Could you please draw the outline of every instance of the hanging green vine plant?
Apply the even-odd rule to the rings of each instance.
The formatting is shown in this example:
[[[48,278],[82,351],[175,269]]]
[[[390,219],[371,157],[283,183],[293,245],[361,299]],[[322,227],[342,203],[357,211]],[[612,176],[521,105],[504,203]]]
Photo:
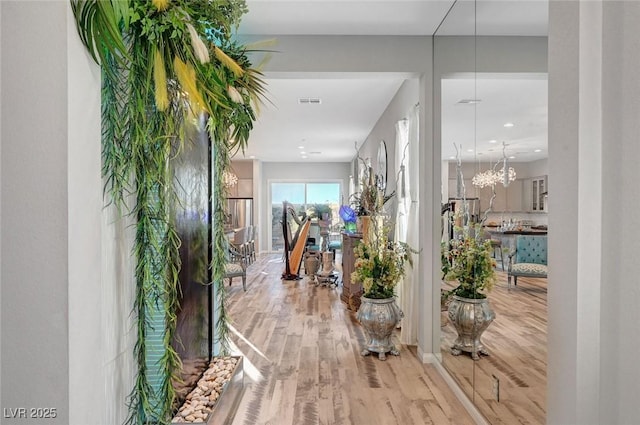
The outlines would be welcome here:
[[[222,171],[227,169],[233,152],[245,148],[255,118],[254,107],[264,93],[259,71],[253,69],[244,47],[232,42],[232,32],[247,9],[244,0],[70,0],[81,40],[102,70],[102,156],[105,191],[122,212],[136,216],[136,234],[134,243],[136,292],[135,307],[138,335],[135,352],[138,368],[135,384],[129,399],[130,424],[168,423],[171,418],[174,396],[172,384],[180,361],[171,344],[175,332],[178,303],[179,240],[171,209],[176,203],[171,162],[183,142],[184,124],[203,114],[208,116],[207,129],[214,146],[214,254],[212,260],[213,281],[217,286],[219,317],[215,325],[217,338],[224,350],[227,346],[226,292],[222,280],[226,260],[223,227],[223,207],[226,194],[222,181]],[[135,199],[134,205],[127,207],[125,200],[131,193]]]

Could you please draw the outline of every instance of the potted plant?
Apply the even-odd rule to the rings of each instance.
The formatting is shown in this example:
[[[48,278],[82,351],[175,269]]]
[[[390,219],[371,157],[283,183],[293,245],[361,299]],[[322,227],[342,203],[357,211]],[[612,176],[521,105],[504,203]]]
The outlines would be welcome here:
[[[368,355],[372,352],[376,352],[381,360],[385,360],[387,351],[394,355],[399,355],[399,351],[390,341],[392,332],[404,315],[395,302],[395,288],[405,272],[405,263],[412,264],[411,255],[417,252],[405,243],[392,241],[388,239],[389,227],[383,221],[372,220],[372,237],[356,246],[354,250],[355,258],[355,269],[351,276],[352,281],[361,283],[363,287],[363,294],[361,298],[361,304],[356,316],[368,334],[368,343],[361,355]]]
[[[488,355],[481,341],[481,335],[495,318],[495,314],[491,308],[487,298],[487,294],[493,286],[496,280],[495,269],[495,262],[491,256],[491,245],[490,240],[481,240],[464,233],[460,237],[442,245],[442,271],[444,280],[457,282],[457,286],[451,290],[443,293],[443,303],[449,302],[448,309],[448,318],[453,323],[458,335],[451,349],[453,355],[458,355],[463,352],[469,352],[474,360],[479,360],[479,354]]]
[[[358,218],[360,226],[359,231],[362,234],[365,241],[369,238],[371,226],[371,217],[376,216],[381,218],[384,205],[395,195],[395,191],[388,195],[378,185],[374,183],[372,167],[367,167],[362,179],[361,190],[351,195],[350,199],[350,203]]]

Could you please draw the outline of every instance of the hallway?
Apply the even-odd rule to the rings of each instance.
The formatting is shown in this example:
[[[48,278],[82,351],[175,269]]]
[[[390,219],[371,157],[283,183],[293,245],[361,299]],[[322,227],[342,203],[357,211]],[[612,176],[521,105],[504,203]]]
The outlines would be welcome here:
[[[384,363],[375,356],[361,357],[360,352],[366,335],[354,316],[339,299],[339,289],[317,287],[306,278],[298,281],[280,281],[283,265],[280,255],[262,255],[248,270],[247,293],[243,292],[238,280],[230,287],[229,308],[232,317],[234,353],[245,356],[245,392],[233,423],[239,425],[382,424],[473,424],[472,420],[433,366],[422,364],[415,355],[415,347],[402,346],[400,357],[388,356]]]

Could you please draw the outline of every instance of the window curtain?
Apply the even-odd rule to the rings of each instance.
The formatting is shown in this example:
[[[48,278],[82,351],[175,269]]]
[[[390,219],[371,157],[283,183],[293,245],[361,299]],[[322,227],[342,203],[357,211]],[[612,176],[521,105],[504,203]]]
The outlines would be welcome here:
[[[418,125],[419,105],[416,105],[411,111],[409,118],[398,121],[396,125],[396,152],[397,200],[397,210],[395,232],[396,240],[408,243],[412,247],[416,249],[420,246],[418,238],[419,221],[418,214],[418,186],[419,182],[418,175],[418,140],[419,130]],[[405,276],[398,286],[397,296],[399,305],[404,313],[400,337],[402,344],[417,345],[418,315],[418,286],[419,282],[418,269],[419,255],[413,255],[413,266],[406,264]]]

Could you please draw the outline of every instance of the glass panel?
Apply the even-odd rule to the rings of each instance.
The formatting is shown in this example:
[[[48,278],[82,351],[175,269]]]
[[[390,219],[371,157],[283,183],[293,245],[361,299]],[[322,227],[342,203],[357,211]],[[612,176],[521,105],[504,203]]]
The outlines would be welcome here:
[[[455,3],[434,37],[434,96],[436,100],[434,107],[435,141],[440,141],[442,165],[442,182],[443,224],[445,228],[442,240],[446,247],[456,243],[463,235],[473,231],[481,211],[485,206],[481,205],[478,192],[471,180],[477,171],[476,158],[476,109],[479,101],[475,73],[476,64],[475,16],[475,1],[465,1]],[[443,364],[465,393],[472,399],[474,380],[474,362],[466,351],[454,356],[452,348],[457,342],[457,332],[447,312],[451,298],[442,298],[441,326],[433,330],[441,336],[438,344]],[[455,280],[442,282],[443,295],[458,285]]]
[[[284,241],[282,225],[282,202],[286,201],[293,205],[299,217],[305,214],[318,219],[324,213],[329,214],[330,226],[339,223],[339,204],[341,189],[340,183],[320,183],[289,182],[285,183],[271,183],[272,215],[272,250],[278,251],[284,249]],[[296,232],[298,225],[292,218],[287,218],[292,234]]]
[[[183,403],[188,392],[192,390],[206,367],[210,354],[211,339],[210,334],[209,288],[207,284],[211,279],[208,266],[210,261],[208,247],[210,206],[208,201],[209,197],[209,142],[206,132],[189,125],[184,132],[189,142],[185,142],[177,158],[173,161],[177,199],[175,206],[176,229],[181,240],[180,251],[179,293],[180,310],[178,308],[176,330],[173,345],[181,360],[180,380],[174,382],[178,406]]]
[[[306,203],[308,207],[315,205],[319,206],[318,210],[322,213],[328,213],[331,225],[337,224],[339,221],[339,217],[338,213],[339,209],[340,189],[340,183],[307,183],[307,196]]]
[[[509,233],[494,233],[502,248],[494,249],[493,254],[499,256],[514,247],[515,236],[508,234],[517,231],[527,223],[546,224],[545,200],[548,189],[545,178],[532,178],[547,173],[547,136],[546,15],[549,7],[542,2],[517,2],[457,1],[434,36],[434,141],[441,146],[443,211],[450,211],[450,203],[465,213],[452,222],[443,216],[443,226],[461,229],[474,221],[473,213],[467,215],[465,208],[473,197],[478,196],[481,211],[485,211],[494,195],[493,212],[486,217],[495,224],[508,224]],[[441,348],[440,357],[445,368],[490,423],[516,423],[526,416],[530,422],[545,423],[546,355],[546,282],[530,282],[529,278],[518,279],[518,286],[508,291],[506,273],[499,269],[496,285],[487,298],[497,317],[478,339],[491,357],[479,356],[474,360],[469,352],[452,353],[451,347],[458,336],[447,312],[443,311],[440,326],[433,329]],[[470,179],[493,166],[501,178],[478,193]],[[513,335],[528,334],[533,344],[513,344]],[[510,167],[514,168],[516,180],[503,185]],[[481,313],[474,307],[472,316],[476,321]],[[455,232],[444,232],[444,239],[455,236]],[[517,366],[518,362],[532,366],[524,369]],[[522,25],[535,20],[537,27]],[[471,351],[474,338],[467,337]],[[516,311],[512,310],[515,304],[522,306]],[[474,88],[462,88],[466,82]],[[450,148],[456,143],[459,150]]]
[[[271,213],[272,220],[271,225],[271,235],[272,250],[279,251],[284,250],[284,240],[282,224],[283,210],[283,202],[286,201],[292,204],[295,208],[297,212],[301,212],[305,210],[305,183],[271,183],[271,198],[272,202]],[[297,224],[291,220],[292,232],[295,233]]]

